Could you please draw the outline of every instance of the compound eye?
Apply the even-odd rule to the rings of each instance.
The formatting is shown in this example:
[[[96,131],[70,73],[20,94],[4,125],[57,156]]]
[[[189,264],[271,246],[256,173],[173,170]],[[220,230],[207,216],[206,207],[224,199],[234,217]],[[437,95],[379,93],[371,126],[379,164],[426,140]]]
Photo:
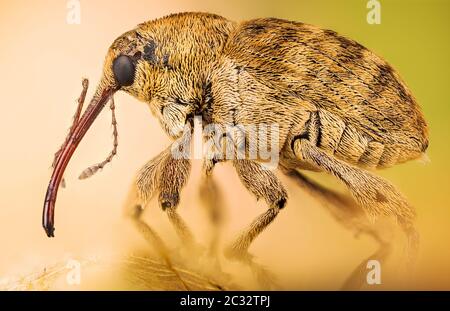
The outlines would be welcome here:
[[[116,81],[120,87],[125,86],[129,86],[133,84],[135,76],[135,66],[132,60],[129,56],[124,55],[120,55],[114,60],[113,65],[113,71]]]

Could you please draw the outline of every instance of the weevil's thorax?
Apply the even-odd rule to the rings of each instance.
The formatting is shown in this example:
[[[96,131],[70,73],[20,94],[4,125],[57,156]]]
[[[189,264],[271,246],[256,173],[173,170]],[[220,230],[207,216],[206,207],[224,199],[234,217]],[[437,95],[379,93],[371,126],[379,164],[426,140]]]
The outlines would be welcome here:
[[[201,111],[212,65],[220,54],[235,24],[221,17],[212,14],[194,13],[184,13],[171,15],[160,19],[141,24],[134,30],[126,33],[116,40],[111,49],[118,50],[132,58],[135,63],[135,76],[133,84],[122,89],[142,101],[148,103],[152,111],[156,115],[167,102],[172,102],[194,106],[196,111]]]

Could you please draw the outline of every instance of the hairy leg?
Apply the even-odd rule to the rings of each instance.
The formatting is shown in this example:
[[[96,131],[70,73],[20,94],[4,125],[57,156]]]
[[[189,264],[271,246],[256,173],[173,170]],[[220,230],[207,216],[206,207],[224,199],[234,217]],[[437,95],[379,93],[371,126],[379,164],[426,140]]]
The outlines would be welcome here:
[[[366,216],[363,210],[354,199],[347,195],[328,189],[308,178],[295,169],[290,169],[282,166],[283,173],[295,181],[304,189],[323,204],[335,219],[342,225],[348,229],[354,231],[355,235],[366,234],[372,237],[378,244],[378,249],[370,256],[359,264],[348,277],[344,283],[342,289],[360,289],[365,283],[365,276],[367,272],[366,264],[371,259],[376,259],[381,263],[385,262],[389,255],[392,248],[390,236],[386,236],[386,233],[381,231],[379,227],[375,226]]]
[[[229,250],[229,254],[233,256],[245,257],[248,249],[250,245],[254,240],[276,217],[281,209],[285,206],[287,199],[287,193],[279,180],[272,172],[263,168],[259,163],[248,160],[235,160],[234,165],[240,179],[246,188],[259,199],[260,198],[265,199],[270,208],[267,211],[256,218],[247,229],[243,231],[233,244]]]
[[[130,190],[128,196],[125,206],[124,213],[126,218],[130,219],[138,231],[147,242],[155,249],[157,253],[163,260],[168,268],[176,275],[177,275],[183,285],[185,290],[189,289],[180,276],[178,272],[174,267],[171,260],[170,261],[169,251],[163,240],[161,238],[150,226],[141,219],[141,215],[144,207],[142,198],[139,193],[136,182],[133,182]]]
[[[276,217],[281,209],[285,206],[287,199],[287,194],[283,186],[276,176],[270,171],[263,168],[259,163],[248,160],[235,160],[234,165],[240,179],[246,188],[258,198],[264,198],[269,207],[267,211],[256,218],[237,238],[226,250],[225,254],[228,258],[239,260],[249,265],[259,282],[265,289],[278,287],[275,281],[275,277],[265,268],[255,263],[252,256],[248,252],[250,245],[256,238]]]
[[[298,158],[318,168],[335,176],[347,186],[354,198],[367,214],[372,219],[379,215],[391,215],[395,216],[398,222],[408,237],[408,252],[410,263],[412,264],[416,256],[419,240],[418,234],[414,225],[415,211],[406,200],[394,186],[385,180],[368,172],[348,164],[329,155],[315,146],[305,139],[298,139],[293,142],[293,151]]]
[[[179,237],[183,242],[183,245],[189,248],[194,247],[194,239],[192,234],[186,223],[184,221],[178,214],[177,209],[179,202],[180,191],[186,183],[190,173],[191,165],[190,161],[186,159],[175,159],[170,156],[164,158],[163,162],[161,163],[158,183],[159,185],[159,202],[162,209],[167,212],[168,219],[174,227]]]
[[[206,209],[208,215],[212,225],[212,230],[210,243],[209,250],[210,255],[217,257],[218,247],[220,240],[220,233],[223,223],[224,214],[223,198],[220,192],[219,188],[212,175],[212,171],[213,165],[203,164],[203,174],[202,179],[199,190],[200,194],[200,199],[202,204]]]
[[[207,256],[201,258],[201,265],[217,278],[221,280],[219,283],[227,283],[231,281],[231,276],[223,272],[219,252],[219,246],[224,219],[224,213],[223,198],[219,188],[212,174],[213,169],[217,161],[210,158],[206,158],[203,163],[202,172],[203,175],[199,187],[199,196],[201,204],[205,210],[210,221],[211,228],[208,234],[209,239],[207,249],[205,255]]]
[[[143,166],[139,172],[132,188],[136,190],[133,195],[141,208],[145,207],[155,193],[159,193],[159,203],[162,209],[167,212],[169,220],[174,227],[177,234],[185,246],[189,247],[194,245],[192,234],[186,224],[176,211],[179,201],[179,195],[182,188],[186,183],[190,172],[191,165],[189,160],[185,159],[175,159],[172,155],[170,146]],[[128,214],[134,214],[134,209],[133,204],[128,204],[128,208],[132,208]]]

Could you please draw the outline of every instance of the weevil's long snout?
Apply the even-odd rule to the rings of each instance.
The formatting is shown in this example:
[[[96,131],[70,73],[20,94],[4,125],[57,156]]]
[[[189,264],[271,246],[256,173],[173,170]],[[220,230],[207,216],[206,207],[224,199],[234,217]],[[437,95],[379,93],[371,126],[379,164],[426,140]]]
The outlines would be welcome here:
[[[58,189],[60,184],[66,167],[78,145],[90,127],[110,98],[117,89],[115,86],[105,86],[105,84],[100,84],[92,100],[79,120],[75,119],[72,129],[69,135],[61,149],[56,159],[52,175],[46,193],[43,211],[42,224],[49,238],[54,236],[54,221],[55,205]]]

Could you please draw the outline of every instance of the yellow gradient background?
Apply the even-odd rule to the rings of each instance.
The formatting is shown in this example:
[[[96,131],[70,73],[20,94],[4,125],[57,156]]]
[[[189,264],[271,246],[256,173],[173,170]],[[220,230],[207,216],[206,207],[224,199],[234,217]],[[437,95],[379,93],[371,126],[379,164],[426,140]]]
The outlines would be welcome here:
[[[55,239],[48,239],[41,227],[41,212],[54,152],[58,149],[68,130],[81,87],[81,77],[88,77],[91,83],[90,96],[101,74],[104,55],[111,42],[118,36],[141,22],[177,12],[190,11],[212,12],[234,20],[243,20],[258,17],[276,17],[305,22],[334,30],[361,43],[383,57],[397,69],[420,103],[430,127],[430,146],[428,154],[432,162],[424,165],[414,161],[379,173],[401,189],[418,211],[418,224],[422,239],[416,279],[411,283],[395,276],[403,264],[395,255],[383,276],[383,284],[369,289],[450,289],[450,193],[449,185],[450,149],[448,141],[450,105],[448,92],[450,83],[450,2],[445,0],[382,0],[382,25],[369,25],[366,21],[366,0],[342,1],[263,0],[253,1],[175,1],[131,0],[127,1],[81,0],[81,25],[66,24],[67,0],[15,1],[0,0],[0,7],[0,120],[0,278],[25,273],[67,257],[106,253],[112,249],[130,233],[121,217],[121,210],[130,182],[137,169],[167,146],[169,141],[145,105],[123,93],[115,95],[119,126],[119,154],[102,172],[85,181],[78,181],[77,176],[86,167],[104,159],[112,147],[110,115],[106,109],[94,124],[79,147],[66,171],[67,189],[60,189],[57,205]],[[343,228],[312,198],[283,177],[290,197],[287,207],[270,227],[256,241],[250,251],[275,272],[294,289],[337,289],[353,268],[376,249],[376,244],[367,237],[355,239],[350,232]],[[224,239],[229,240],[265,208],[243,189],[229,163],[216,168],[215,177],[219,180],[226,203],[227,217]],[[198,204],[199,163],[195,163],[190,182],[183,192],[180,210],[202,243],[207,240],[208,232],[204,210]],[[146,213],[146,220],[156,226],[163,236],[173,243],[178,243],[164,215],[154,200]],[[333,187],[343,189],[331,178],[320,175],[319,180]],[[402,253],[402,243],[397,243],[395,253]]]

